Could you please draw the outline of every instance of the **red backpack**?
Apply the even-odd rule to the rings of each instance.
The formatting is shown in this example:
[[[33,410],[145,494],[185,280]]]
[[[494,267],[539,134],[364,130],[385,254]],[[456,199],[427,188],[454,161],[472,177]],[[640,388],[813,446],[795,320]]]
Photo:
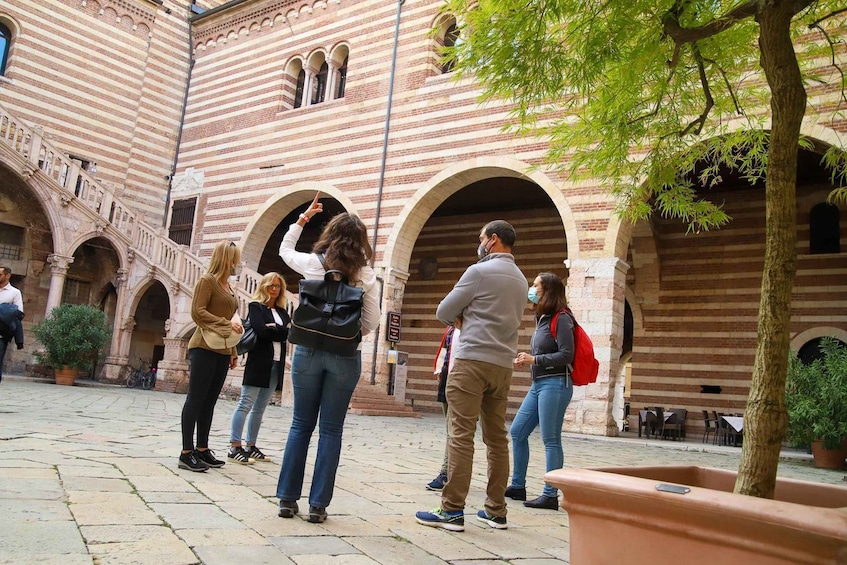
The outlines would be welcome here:
[[[573,315],[568,309],[564,309],[554,314],[550,326],[551,334],[555,340],[557,335],[558,316],[565,312],[572,320],[574,327],[574,355],[571,375],[572,381],[575,386],[583,386],[596,382],[599,370],[599,362],[595,357],[593,344],[590,338],[580,325],[578,324]]]

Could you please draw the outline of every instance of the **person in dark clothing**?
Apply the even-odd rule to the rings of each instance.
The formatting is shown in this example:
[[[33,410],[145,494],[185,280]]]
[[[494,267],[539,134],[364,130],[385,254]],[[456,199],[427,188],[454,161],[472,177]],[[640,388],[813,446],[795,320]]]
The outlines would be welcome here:
[[[229,460],[241,464],[269,461],[268,457],[256,446],[257,437],[264,413],[274,391],[281,387],[284,368],[285,346],[291,319],[285,309],[285,281],[278,273],[273,272],[264,275],[249,304],[248,322],[257,336],[256,345],[247,355],[240,399],[231,419],[231,446],[227,455]],[[246,418],[247,425],[246,448],[242,446],[242,434]]]
[[[0,324],[0,380],[2,380],[2,368],[8,344],[14,339],[18,349],[23,349],[23,329],[20,321],[23,317],[23,304],[21,292],[10,284],[12,270],[8,267],[0,266],[0,305],[7,305],[3,318],[5,329]]]
[[[557,489],[546,483],[542,495],[532,501],[527,501],[525,483],[529,457],[528,437],[536,427],[540,425],[542,440],[545,447],[547,471],[563,468],[563,452],[561,438],[564,415],[573,393],[573,385],[570,374],[574,356],[574,327],[570,315],[560,312],[567,307],[564,284],[559,277],[551,273],[540,273],[529,289],[528,296],[536,315],[536,328],[531,340],[531,349],[529,353],[519,352],[515,360],[515,366],[519,368],[529,364],[531,369],[532,385],[514,419],[510,430],[513,448],[513,470],[511,484],[506,491],[506,496],[515,500],[523,500],[526,507],[558,510]],[[551,323],[555,316],[557,320],[555,337],[551,329]]]
[[[453,324],[449,324],[445,330],[435,362],[434,371],[439,377],[437,392],[437,399],[442,405],[446,425],[447,439],[442,467],[437,477],[427,484],[426,490],[437,491],[442,490],[447,481],[449,439],[450,435],[449,424],[450,417],[446,394],[446,384],[452,359],[451,352],[453,343],[458,337],[460,333]]]

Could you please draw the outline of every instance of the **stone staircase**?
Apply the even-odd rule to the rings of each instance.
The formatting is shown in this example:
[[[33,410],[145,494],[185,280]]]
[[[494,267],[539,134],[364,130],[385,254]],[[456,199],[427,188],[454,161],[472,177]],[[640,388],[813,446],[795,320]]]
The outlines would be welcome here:
[[[350,404],[349,412],[353,414],[376,416],[408,417],[419,418],[420,414],[416,413],[411,407],[399,403],[395,401],[393,396],[388,396],[383,385],[376,385],[364,384],[360,382],[353,394]]]
[[[63,152],[46,140],[41,126],[30,126],[0,105],[0,150],[15,164],[25,181],[36,175],[43,175],[41,185],[47,187],[54,203],[62,208],[60,212],[63,217],[76,219],[79,226],[92,226],[97,235],[107,232],[113,241],[123,242],[129,264],[127,278],[134,281],[133,273],[156,278],[181,297],[182,304],[189,304],[196,283],[205,270],[206,261],[191,252],[187,246],[177,244],[168,238],[163,228],[155,227],[144,221],[136,214],[131,205],[116,195],[112,188],[93,177],[80,167],[80,163],[67,157]],[[398,403],[379,386],[360,384],[354,394],[350,404],[352,413],[370,415],[420,417],[411,408]],[[260,273],[243,267],[236,289],[240,314],[244,317],[251,297],[261,280]],[[169,336],[178,335],[179,329],[193,324],[188,308],[176,308]],[[298,303],[298,295],[288,292],[289,307],[293,309]],[[54,249],[54,254],[69,256],[73,254],[73,249]],[[290,372],[290,360],[285,370]]]

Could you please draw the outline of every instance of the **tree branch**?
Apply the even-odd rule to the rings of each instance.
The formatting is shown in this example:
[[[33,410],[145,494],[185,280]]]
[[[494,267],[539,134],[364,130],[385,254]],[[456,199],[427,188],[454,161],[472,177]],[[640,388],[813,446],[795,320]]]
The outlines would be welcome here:
[[[826,31],[817,23],[823,20],[817,20],[819,21],[809,25],[810,29],[817,29],[822,33],[830,46],[831,54],[831,66],[837,70],[841,76],[841,94],[840,98],[847,104],[847,96],[845,93],[845,77],[844,72],[836,61],[835,43],[833,41]],[[838,11],[841,12],[847,11],[847,8]],[[838,12],[833,12],[832,15]]]
[[[809,24],[810,29],[816,28],[820,29],[819,24],[828,19],[842,13],[847,12],[847,8],[841,8],[843,9],[836,10],[824,16]]]
[[[700,134],[705,124],[705,122],[714,104],[714,100],[711,93],[707,75],[705,69],[704,60],[695,42],[692,46],[692,52],[697,63],[699,75],[705,98],[706,103],[703,111],[698,118],[688,124],[685,129],[679,133],[679,137],[683,137],[692,131],[696,135]]]
[[[675,4],[663,17],[663,32],[676,43],[689,43],[708,38],[718,34],[734,25],[755,15],[759,8],[759,3],[754,0],[749,0],[721,16],[702,26],[691,28],[682,27],[679,22],[679,17],[682,10],[679,3]]]
[[[735,108],[738,115],[743,117],[744,113],[740,107],[734,90],[728,79],[724,70],[717,63],[717,62],[710,59],[704,59],[704,61],[709,63],[715,66],[715,67],[721,75],[727,88],[729,92]]]

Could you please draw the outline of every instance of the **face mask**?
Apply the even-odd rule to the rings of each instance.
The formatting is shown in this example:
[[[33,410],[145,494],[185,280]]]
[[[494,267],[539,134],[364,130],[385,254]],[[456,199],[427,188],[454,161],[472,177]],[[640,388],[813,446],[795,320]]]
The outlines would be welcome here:
[[[490,252],[490,250],[486,247],[485,243],[480,243],[480,244],[477,250],[477,254],[479,259],[481,260],[487,256]]]
[[[541,297],[537,294],[537,290],[534,286],[529,288],[527,295],[528,300],[534,304],[538,304],[540,300]]]

